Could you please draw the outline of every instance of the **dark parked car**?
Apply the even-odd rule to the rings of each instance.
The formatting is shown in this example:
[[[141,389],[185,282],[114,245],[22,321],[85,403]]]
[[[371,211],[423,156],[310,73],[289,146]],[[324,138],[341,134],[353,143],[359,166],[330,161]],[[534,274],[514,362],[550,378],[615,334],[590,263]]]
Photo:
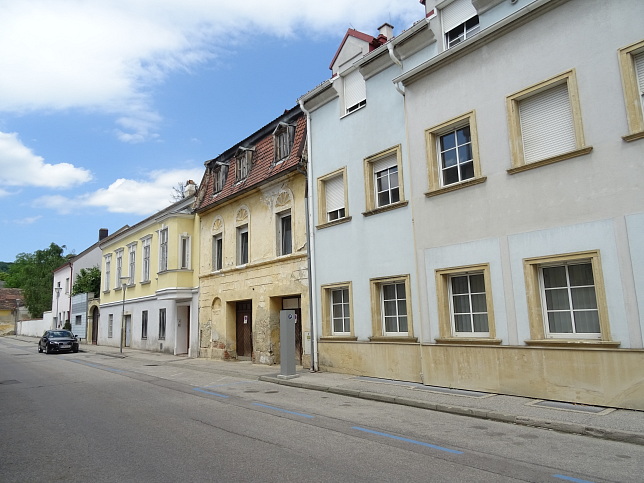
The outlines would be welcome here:
[[[76,336],[72,332],[65,330],[47,330],[43,335],[39,341],[38,346],[38,352],[43,352],[43,350],[48,354],[53,352],[70,351],[76,353],[79,351],[79,342]]]

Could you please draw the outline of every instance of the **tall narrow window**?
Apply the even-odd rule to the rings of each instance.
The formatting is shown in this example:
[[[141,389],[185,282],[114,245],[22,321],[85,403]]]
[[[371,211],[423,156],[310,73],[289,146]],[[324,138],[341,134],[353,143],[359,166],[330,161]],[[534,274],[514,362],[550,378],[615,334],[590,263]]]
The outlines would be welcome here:
[[[167,271],[168,267],[168,230],[169,229],[165,228],[159,231],[159,272]]]
[[[108,338],[112,338],[113,336],[113,314],[109,314],[108,317]]]
[[[236,156],[236,181],[240,181],[247,178],[252,166],[252,162],[253,150],[246,148],[240,148]]]
[[[109,291],[110,289],[111,266],[111,254],[104,256],[105,264],[105,270],[103,283],[103,287],[104,291]]]
[[[441,162],[441,181],[443,186],[445,186],[475,177],[471,142],[470,127],[468,125],[443,135],[439,139],[439,146]]]
[[[348,114],[366,105],[366,87],[364,79],[358,69],[352,72],[343,76],[345,113]]]
[[[158,338],[161,340],[165,339],[166,335],[166,310],[166,308],[159,309],[159,334]]]
[[[180,269],[189,269],[190,265],[190,237],[188,236],[182,235],[180,239]]]
[[[143,282],[148,282],[150,279],[150,262],[151,252],[150,248],[151,238],[149,237],[142,240],[143,255],[142,281]]]
[[[286,159],[289,155],[291,151],[293,143],[295,128],[295,126],[283,123],[280,123],[273,133],[274,149],[274,162],[278,163]]]
[[[340,288],[331,290],[330,296],[332,327],[332,334],[347,334],[351,333],[350,318],[349,291],[347,287]]]
[[[129,279],[128,284],[132,286],[135,282],[135,278],[136,256],[136,245],[129,245]]]
[[[214,236],[213,235],[212,255],[212,270],[217,271],[222,270],[223,266],[223,238],[221,233]]]
[[[325,182],[326,205],[327,221],[332,221],[346,217],[345,202],[344,179],[343,175],[338,175],[326,181]]]
[[[292,253],[292,237],[291,216],[290,211],[278,215],[278,239],[279,251],[278,255],[286,255]]]
[[[368,157],[364,159],[364,169],[366,209],[363,215],[368,216],[385,211],[406,206],[407,204],[404,197],[402,169],[401,146],[398,145]]]
[[[65,294],[69,294],[70,290],[70,280],[68,276],[65,281]]]
[[[399,283],[381,284],[382,317],[385,335],[390,334],[400,335],[408,332],[406,297],[405,282]]]
[[[382,207],[400,201],[398,173],[397,159],[394,154],[373,163],[373,167],[375,182],[376,207]]]
[[[243,265],[248,263],[249,259],[249,243],[248,224],[237,228],[237,265]]]
[[[148,310],[143,310],[141,316],[141,338],[143,339],[147,339],[148,329]]]
[[[453,324],[453,328],[455,335],[482,336],[487,336],[489,332],[488,318],[485,286],[485,282],[483,273],[475,274],[461,274],[450,277],[450,305]]]
[[[221,163],[216,163],[214,170],[214,193],[220,192],[224,187],[228,171],[228,165]]]
[[[623,139],[628,142],[644,138],[644,39],[619,50],[619,58],[625,104],[629,131],[628,135],[623,136]]]
[[[123,253],[123,249],[120,249],[116,251],[116,286],[118,289],[121,285],[122,281],[121,279],[123,275],[122,274]]]

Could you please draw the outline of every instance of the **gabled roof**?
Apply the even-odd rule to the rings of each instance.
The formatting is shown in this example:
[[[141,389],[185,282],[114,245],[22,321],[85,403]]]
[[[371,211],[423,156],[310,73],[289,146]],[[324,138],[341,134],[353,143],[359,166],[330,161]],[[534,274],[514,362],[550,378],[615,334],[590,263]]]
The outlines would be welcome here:
[[[306,119],[299,106],[296,106],[240,142],[236,144],[219,156],[206,162],[206,170],[199,186],[196,212],[202,212],[262,184],[268,180],[280,175],[295,170],[301,161],[306,142]],[[295,132],[291,152],[286,159],[278,163],[274,162],[274,134],[276,127],[281,123],[295,125]],[[234,159],[241,149],[254,149],[252,160],[252,166],[248,175],[244,180],[236,181],[236,171],[237,167]],[[215,170],[223,165],[229,166],[226,180],[222,190],[217,193],[214,192],[214,180]]]
[[[369,44],[369,52],[370,52],[381,45],[381,42],[376,38],[370,35],[361,32],[354,29],[349,28],[346,33],[329,66],[332,71],[333,65],[340,54],[346,42],[349,37],[353,37],[366,42]]]

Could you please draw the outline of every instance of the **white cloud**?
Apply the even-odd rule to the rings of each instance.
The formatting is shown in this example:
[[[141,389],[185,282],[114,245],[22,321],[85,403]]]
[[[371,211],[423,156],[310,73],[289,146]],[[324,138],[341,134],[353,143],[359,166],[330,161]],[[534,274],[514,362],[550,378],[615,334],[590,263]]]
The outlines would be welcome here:
[[[76,167],[68,163],[49,164],[44,162],[43,158],[35,154],[21,142],[16,133],[8,133],[0,132],[0,184],[7,186],[32,186],[54,188],[67,188],[84,183],[92,179],[92,175],[88,170]]]
[[[39,215],[36,216],[23,218],[15,221],[16,224],[23,225],[27,225],[35,223],[37,221],[43,217]]]
[[[81,208],[102,208],[109,212],[142,215],[149,215],[166,207],[172,203],[172,188],[189,179],[199,182],[203,173],[203,168],[186,169],[162,170],[150,172],[146,179],[118,179],[106,188],[103,188],[91,193],[87,193],[74,198],[59,196],[43,196],[34,201],[35,206],[50,208],[63,214],[76,213]]]
[[[265,35],[288,37],[327,34],[338,36],[349,26],[374,34],[377,27],[387,21],[400,20],[403,29],[423,16],[423,7],[415,0],[327,0],[323,1],[279,0],[247,0],[233,2],[229,0],[114,0],[99,2],[91,0],[26,0],[2,3],[0,11],[0,112],[23,112],[77,108],[97,109],[120,117],[117,136],[125,142],[137,142],[153,138],[155,125],[160,119],[150,98],[150,87],[163,81],[169,72],[191,68],[210,59],[239,42],[253,42]]]

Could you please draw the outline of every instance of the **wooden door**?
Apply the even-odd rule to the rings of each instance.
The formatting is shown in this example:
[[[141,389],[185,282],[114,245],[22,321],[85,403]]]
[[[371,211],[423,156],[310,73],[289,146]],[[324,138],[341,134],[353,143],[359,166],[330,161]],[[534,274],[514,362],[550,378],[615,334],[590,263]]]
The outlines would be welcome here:
[[[253,349],[252,344],[252,301],[245,301],[243,302],[237,302],[236,307],[236,350],[238,358],[252,358],[252,353]]]

